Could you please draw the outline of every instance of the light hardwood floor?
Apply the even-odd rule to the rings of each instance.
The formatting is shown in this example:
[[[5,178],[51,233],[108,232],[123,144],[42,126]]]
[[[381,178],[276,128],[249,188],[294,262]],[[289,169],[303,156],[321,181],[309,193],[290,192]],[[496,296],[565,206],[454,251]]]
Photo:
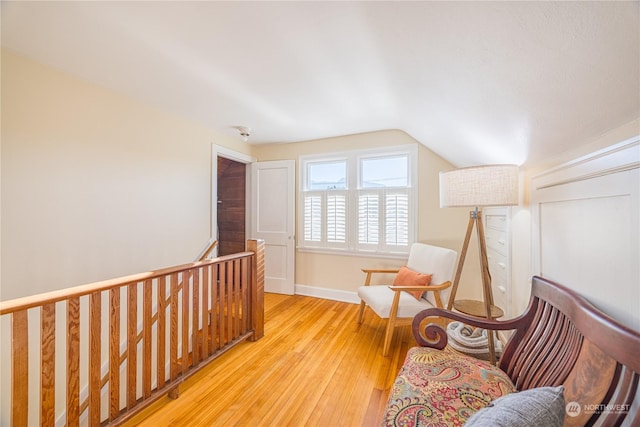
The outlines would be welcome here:
[[[341,426],[375,426],[379,424],[390,388],[409,348],[416,345],[409,327],[397,329],[388,358],[381,355],[384,323],[369,310],[362,325],[357,324],[358,305],[307,297],[266,294],[265,299],[265,336],[258,341],[244,343],[227,352],[180,386],[180,396],[175,401],[165,397],[129,421],[126,426]]]

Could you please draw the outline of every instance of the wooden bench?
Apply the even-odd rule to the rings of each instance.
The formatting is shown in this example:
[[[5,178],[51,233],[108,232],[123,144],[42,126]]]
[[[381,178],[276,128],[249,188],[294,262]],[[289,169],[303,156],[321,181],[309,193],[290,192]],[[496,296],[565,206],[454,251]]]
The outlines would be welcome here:
[[[438,308],[424,310],[414,318],[412,326],[414,335],[421,347],[411,349],[391,391],[382,425],[398,425],[402,419],[424,417],[431,423],[444,413],[444,418],[451,417],[451,408],[456,407],[458,422],[463,421],[485,406],[491,406],[492,399],[515,392],[540,390],[540,387],[564,386],[564,426],[602,425],[607,426],[629,425],[640,426],[640,397],[638,391],[640,368],[640,333],[625,326],[598,310],[585,299],[570,289],[539,277],[532,279],[532,294],[528,308],[520,317],[504,321],[480,319]],[[440,317],[491,330],[513,331],[497,367],[455,352],[448,347],[446,330],[433,322],[433,317]],[[451,371],[461,372],[468,371],[469,366],[491,380],[488,390],[466,391],[457,407],[441,400],[454,398],[436,387],[437,380],[430,376],[447,375],[447,381],[455,376]],[[460,363],[464,364],[464,369],[453,366]]]

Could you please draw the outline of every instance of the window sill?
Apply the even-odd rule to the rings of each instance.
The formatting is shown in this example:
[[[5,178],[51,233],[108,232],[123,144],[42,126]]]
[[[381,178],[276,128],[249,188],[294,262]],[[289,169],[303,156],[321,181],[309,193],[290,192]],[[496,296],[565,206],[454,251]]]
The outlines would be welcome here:
[[[409,253],[386,253],[380,252],[358,251],[335,249],[313,248],[297,247],[295,251],[305,253],[311,253],[328,255],[339,256],[348,256],[364,258],[373,258],[396,259],[407,259]]]

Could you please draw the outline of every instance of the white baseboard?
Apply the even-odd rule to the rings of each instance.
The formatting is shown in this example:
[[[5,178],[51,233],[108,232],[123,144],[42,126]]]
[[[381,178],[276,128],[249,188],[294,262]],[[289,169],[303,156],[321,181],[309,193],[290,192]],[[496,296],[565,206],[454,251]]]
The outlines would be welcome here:
[[[300,295],[320,298],[356,304],[360,304],[360,298],[358,297],[356,292],[324,288],[305,285],[295,284],[295,294]]]

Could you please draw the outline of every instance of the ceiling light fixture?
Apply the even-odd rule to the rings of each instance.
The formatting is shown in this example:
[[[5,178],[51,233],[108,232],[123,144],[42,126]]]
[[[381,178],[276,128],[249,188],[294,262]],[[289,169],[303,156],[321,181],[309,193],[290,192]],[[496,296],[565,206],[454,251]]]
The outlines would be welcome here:
[[[235,126],[234,128],[238,130],[239,133],[245,142],[247,141],[251,134],[251,128],[244,126]]]

